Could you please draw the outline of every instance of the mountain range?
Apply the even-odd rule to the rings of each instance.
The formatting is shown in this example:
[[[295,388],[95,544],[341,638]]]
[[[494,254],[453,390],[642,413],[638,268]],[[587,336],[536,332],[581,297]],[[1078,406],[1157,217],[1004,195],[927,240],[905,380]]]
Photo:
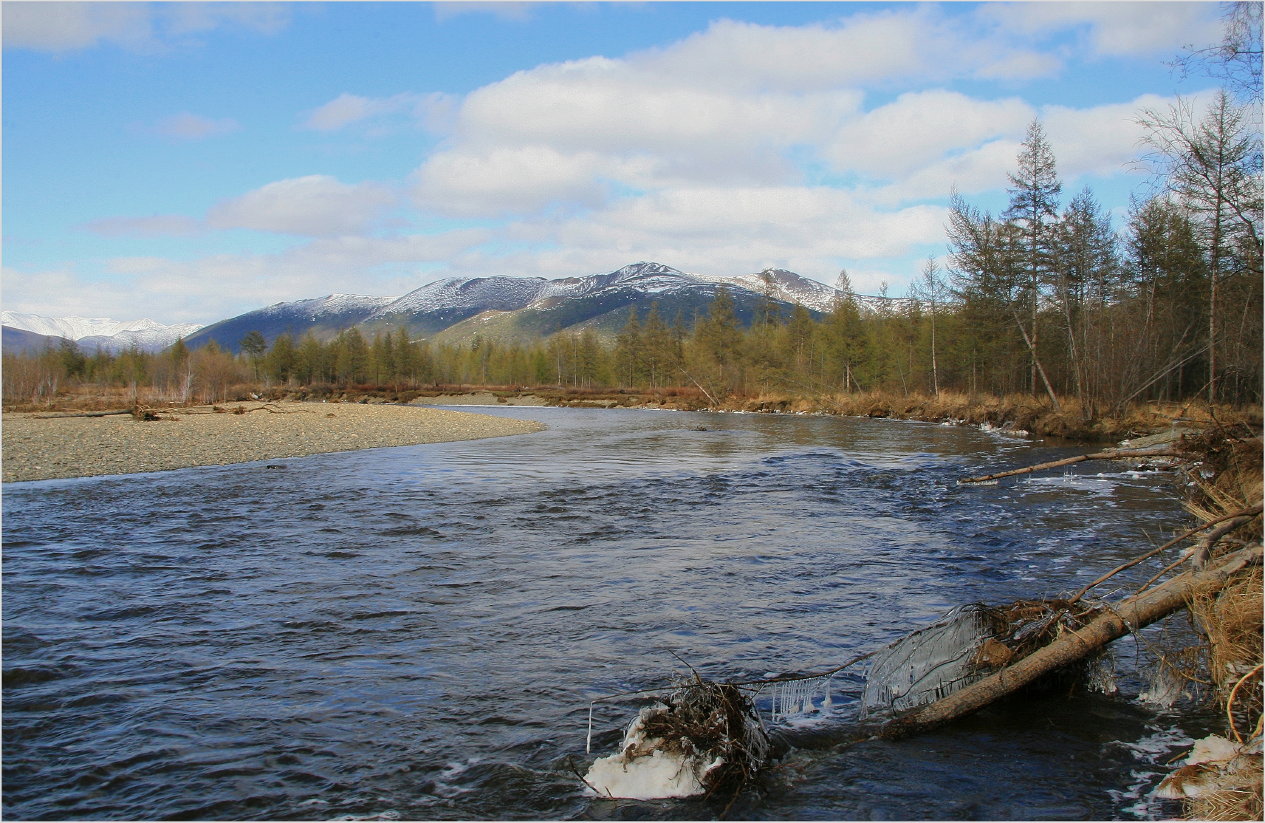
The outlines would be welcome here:
[[[625,325],[633,308],[643,320],[654,304],[665,323],[673,324],[679,317],[687,326],[706,311],[720,288],[730,292],[739,321],[749,325],[761,301],[769,297],[784,313],[799,303],[816,315],[828,311],[839,293],[836,289],[785,270],[768,269],[756,274],[728,277],[687,273],[659,263],[639,262],[606,274],[552,279],[537,277],[498,276],[440,279],[394,299],[345,294],[277,304],[210,325],[185,338],[191,348],[213,340],[223,348],[237,351],[244,335],[258,330],[269,343],[282,333],[298,337],[310,331],[326,339],[353,325],[367,335],[404,326],[412,338],[424,338],[436,343],[467,343],[476,335],[507,342],[528,342],[559,332],[576,332],[590,327],[601,336],[613,336]]]
[[[55,319],[3,311],[4,349],[42,348],[61,339],[76,340],[83,349],[125,350],[133,345],[148,351],[161,350],[182,336],[191,349],[214,341],[222,348],[236,352],[246,334],[258,330],[269,344],[282,333],[298,338],[309,332],[325,340],[354,325],[367,336],[404,326],[412,338],[460,344],[471,341],[476,335],[508,342],[528,342],[559,332],[574,332],[590,328],[602,336],[613,336],[625,325],[633,308],[643,320],[654,305],[665,323],[683,322],[687,326],[707,311],[719,288],[730,292],[739,321],[748,325],[762,301],[770,300],[786,314],[798,303],[816,315],[829,311],[840,291],[787,270],[769,268],[759,273],[729,277],[687,273],[659,263],[639,262],[606,274],[552,279],[503,275],[436,280],[397,298],[343,294],[279,303],[205,326],[165,326],[146,320],[123,324],[101,319],[73,318]]]
[[[3,326],[3,338],[0,343],[6,351],[40,350],[58,345],[61,340],[74,340],[83,351],[90,353],[100,349],[115,353],[135,347],[143,351],[157,351],[202,328],[197,324],[164,325],[148,319],[120,322],[104,318],[88,318],[80,317],[52,318],[26,313],[3,311],[0,315],[0,322]]]

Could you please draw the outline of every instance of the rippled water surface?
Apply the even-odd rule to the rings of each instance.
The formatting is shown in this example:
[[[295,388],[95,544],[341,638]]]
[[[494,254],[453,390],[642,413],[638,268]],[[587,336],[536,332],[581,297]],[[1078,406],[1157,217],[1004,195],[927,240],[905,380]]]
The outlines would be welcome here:
[[[1134,696],[1139,686],[1126,680],[1121,697],[1055,695],[998,705],[932,734],[895,742],[857,741],[853,686],[836,715],[794,731],[796,746],[781,767],[728,808],[714,800],[639,802],[593,800],[572,771],[613,750],[636,706],[599,706],[592,755],[584,754],[589,704],[597,696],[659,685],[685,670],[677,656],[717,680],[826,668],[881,645],[967,601],[997,603],[1071,590],[1148,546],[1183,522],[1170,475],[1129,475],[1095,463],[1080,473],[1011,480],[994,487],[958,487],[959,477],[1066,456],[1070,450],[966,429],[878,420],[498,407],[482,411],[546,422],[548,432],[493,440],[376,450],[157,474],[6,485],[4,497],[3,658],[4,814],[8,819],[657,818],[871,819],[1084,819],[1154,817],[1174,812],[1144,799],[1181,737]],[[1143,645],[1126,640],[1118,652],[1127,658]]]

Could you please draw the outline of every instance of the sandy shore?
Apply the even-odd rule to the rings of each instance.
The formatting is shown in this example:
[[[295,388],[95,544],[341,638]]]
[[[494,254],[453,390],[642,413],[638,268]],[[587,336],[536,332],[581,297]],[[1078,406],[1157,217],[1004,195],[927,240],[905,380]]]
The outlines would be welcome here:
[[[9,482],[160,471],[191,467],[288,458],[320,453],[497,437],[543,430],[538,423],[449,410],[385,405],[300,403],[235,403],[226,405],[229,413],[214,413],[208,406],[178,414],[163,413],[162,420],[139,422],[124,414],[102,417],[51,417],[45,414],[7,413],[3,415],[2,481]],[[252,411],[242,414],[231,413],[238,406]]]

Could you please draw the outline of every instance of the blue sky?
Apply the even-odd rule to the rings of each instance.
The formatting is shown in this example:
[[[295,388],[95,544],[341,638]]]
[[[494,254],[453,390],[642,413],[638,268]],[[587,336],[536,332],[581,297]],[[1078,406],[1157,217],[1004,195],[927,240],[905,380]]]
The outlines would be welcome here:
[[[857,291],[902,293],[928,256],[944,257],[945,207],[952,187],[983,208],[999,210],[1026,126],[1040,117],[1055,152],[1067,199],[1088,185],[1105,208],[1121,215],[1148,180],[1138,168],[1138,110],[1209,93],[1211,80],[1178,77],[1167,65],[1185,45],[1218,42],[1220,7],[1209,2],[834,3],[830,2],[460,3],[75,3],[6,1],[3,17],[3,308],[31,313],[208,323],[270,304],[337,292],[396,296],[442,276],[516,275],[558,277],[603,273],[643,259],[706,274],[746,274],[776,265],[831,284],[845,267]]]

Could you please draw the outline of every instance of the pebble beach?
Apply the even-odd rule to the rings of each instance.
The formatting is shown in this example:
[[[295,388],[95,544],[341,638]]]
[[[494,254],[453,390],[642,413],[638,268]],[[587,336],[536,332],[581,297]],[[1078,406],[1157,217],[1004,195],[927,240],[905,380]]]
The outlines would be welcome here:
[[[12,482],[163,471],[198,466],[221,465],[299,457],[313,454],[524,434],[544,429],[542,424],[481,414],[411,406],[282,402],[225,404],[220,412],[208,407],[159,412],[161,419],[140,422],[125,414],[92,417],[38,413],[7,413],[3,414],[2,481]]]

